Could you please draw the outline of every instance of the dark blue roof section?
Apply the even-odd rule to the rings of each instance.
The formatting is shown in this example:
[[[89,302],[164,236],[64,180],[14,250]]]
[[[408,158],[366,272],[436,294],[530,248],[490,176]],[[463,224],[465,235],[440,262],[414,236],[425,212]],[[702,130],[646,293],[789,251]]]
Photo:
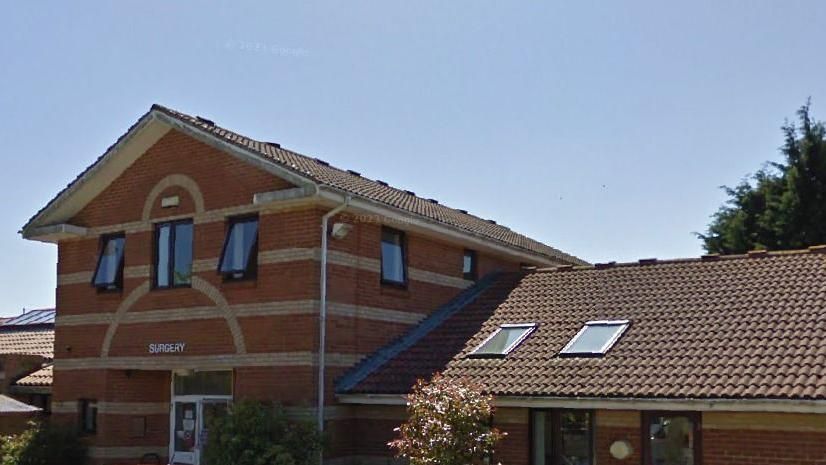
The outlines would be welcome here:
[[[380,368],[389,361],[411,347],[436,328],[476,299],[501,275],[497,272],[493,272],[480,279],[476,284],[464,290],[450,301],[435,311],[407,333],[398,338],[359,363],[342,376],[336,383],[336,393],[343,393],[352,389],[372,373]]]
[[[39,309],[28,311],[21,315],[12,318],[4,322],[0,326],[24,326],[35,325],[54,324],[55,320],[55,309]]]

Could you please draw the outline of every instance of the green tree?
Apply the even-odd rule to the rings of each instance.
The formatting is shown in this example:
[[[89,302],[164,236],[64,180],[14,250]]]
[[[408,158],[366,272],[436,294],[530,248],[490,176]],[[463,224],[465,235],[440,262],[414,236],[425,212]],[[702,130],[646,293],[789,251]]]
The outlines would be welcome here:
[[[804,248],[813,245],[826,244],[826,128],[823,122],[813,120],[808,102],[798,110],[798,125],[788,122],[782,127],[784,142],[780,150],[784,157],[782,162],[768,164],[751,177],[744,179],[736,188],[724,187],[728,197],[727,202],[714,214],[705,234],[697,234],[708,253],[742,253],[756,249],[784,250]]]
[[[492,398],[482,394],[479,387],[465,380],[454,380],[437,373],[429,383],[420,379],[408,397],[408,420],[395,430],[399,433],[399,438],[387,444],[397,450],[397,456],[409,459],[410,465],[472,465],[484,463],[484,459],[492,455],[496,443],[506,435],[490,425],[493,414]]]
[[[211,465],[313,465],[318,464],[322,444],[321,437],[314,424],[290,419],[281,407],[252,401],[241,401],[231,405],[226,415],[217,415],[211,419],[208,425],[208,439],[204,454],[205,462]]]

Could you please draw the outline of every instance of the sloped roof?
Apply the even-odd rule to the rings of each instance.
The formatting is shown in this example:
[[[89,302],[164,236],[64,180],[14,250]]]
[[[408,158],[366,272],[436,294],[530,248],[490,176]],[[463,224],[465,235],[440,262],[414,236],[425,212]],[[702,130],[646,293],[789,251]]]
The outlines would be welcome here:
[[[15,384],[19,386],[34,387],[43,387],[52,386],[53,380],[53,365],[50,364],[18,380]]]
[[[366,178],[355,171],[336,168],[325,161],[300,154],[272,143],[255,140],[216,125],[212,121],[192,116],[155,104],[148,113],[158,112],[228,143],[232,144],[313,182],[357,196],[464,231],[494,242],[526,252],[549,258],[562,263],[585,264],[583,260],[568,254],[523,235],[493,221],[480,218],[463,211],[445,206],[432,199],[422,198],[409,191],[392,187],[383,182]],[[65,193],[69,191],[105,157],[104,155],[82,173],[41,210],[23,227],[24,231],[43,212]],[[110,149],[127,136],[139,123],[135,123]]]
[[[55,308],[50,308],[48,309],[40,309],[30,310],[18,316],[9,318],[1,322],[0,325],[5,326],[21,326],[47,324],[54,324],[55,320]]]
[[[656,261],[588,267],[562,267],[525,274],[503,275],[470,304],[388,361],[382,363],[343,393],[396,394],[406,393],[415,380],[441,370],[448,376],[469,377],[495,395],[617,398],[826,399],[826,255],[822,246],[805,251],[768,253],[686,260]],[[559,357],[559,352],[589,320],[630,319],[630,327],[610,351],[602,357]],[[501,324],[536,322],[539,327],[524,341],[504,358],[475,358],[466,356]]]
[[[35,328],[21,328],[9,327],[11,328],[0,327],[0,354],[19,354],[38,355],[48,359],[53,359],[54,355],[54,329],[41,327]]]
[[[0,394],[0,413],[19,413],[36,412],[41,410],[40,408],[26,404],[10,397]]]

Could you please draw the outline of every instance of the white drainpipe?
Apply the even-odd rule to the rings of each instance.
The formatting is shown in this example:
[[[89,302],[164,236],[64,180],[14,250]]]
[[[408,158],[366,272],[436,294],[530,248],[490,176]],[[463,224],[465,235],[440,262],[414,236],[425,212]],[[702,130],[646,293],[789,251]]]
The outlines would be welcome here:
[[[350,202],[351,197],[347,196],[342,204],[323,215],[321,224],[322,232],[322,236],[320,264],[320,302],[319,325],[319,345],[318,368],[318,396],[317,417],[319,433],[324,431],[325,380],[326,325],[327,309],[327,266],[328,244],[328,220],[346,208]]]

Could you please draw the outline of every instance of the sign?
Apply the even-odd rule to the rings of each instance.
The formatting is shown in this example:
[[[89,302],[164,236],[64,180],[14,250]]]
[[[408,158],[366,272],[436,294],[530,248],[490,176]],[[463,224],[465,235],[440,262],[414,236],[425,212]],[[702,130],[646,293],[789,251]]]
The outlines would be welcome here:
[[[186,346],[186,342],[175,342],[171,343],[150,343],[148,346],[148,351],[150,354],[169,353],[180,353],[184,352]]]

